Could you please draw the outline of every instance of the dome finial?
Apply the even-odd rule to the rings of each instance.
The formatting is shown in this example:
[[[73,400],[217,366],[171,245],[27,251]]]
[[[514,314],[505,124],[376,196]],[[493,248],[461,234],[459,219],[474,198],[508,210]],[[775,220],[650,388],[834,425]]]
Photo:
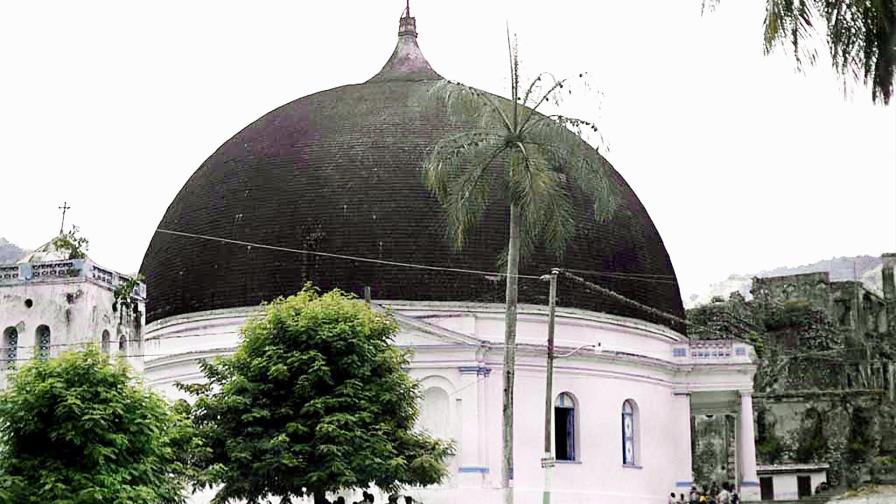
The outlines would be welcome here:
[[[400,19],[398,43],[392,55],[379,73],[367,81],[369,82],[399,80],[413,81],[424,80],[437,80],[443,78],[434,71],[423,56],[417,43],[416,19],[410,15],[409,0],[407,0],[405,8]]]
[[[411,0],[406,0],[406,7],[400,20],[399,32],[399,36],[410,36],[417,37],[415,18],[411,16],[410,12],[409,1]]]

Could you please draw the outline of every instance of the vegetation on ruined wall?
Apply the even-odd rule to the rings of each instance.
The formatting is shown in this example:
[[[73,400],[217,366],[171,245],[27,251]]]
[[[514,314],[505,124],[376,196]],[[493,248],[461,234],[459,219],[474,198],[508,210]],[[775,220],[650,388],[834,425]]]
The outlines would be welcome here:
[[[842,483],[854,486],[869,478],[873,481],[896,470],[896,441],[891,441],[886,433],[895,432],[896,405],[888,398],[881,363],[893,358],[892,337],[869,336],[858,341],[851,337],[824,312],[803,301],[774,302],[767,300],[747,300],[735,292],[727,301],[717,298],[711,303],[689,310],[690,336],[697,339],[737,338],[755,344],[760,363],[754,381],[757,459],[760,464],[825,462],[830,464],[829,478],[833,484]],[[695,454],[695,474],[708,469],[696,467],[702,460]]]
[[[80,236],[78,227],[73,225],[71,229],[68,233],[63,233],[53,239],[52,244],[57,250],[68,251],[68,260],[77,259],[82,259],[86,257],[86,251],[90,242],[86,237]]]
[[[133,317],[129,319],[134,323],[135,327],[139,327],[141,320],[141,314],[139,310],[139,304],[135,298],[139,284],[143,281],[145,277],[140,272],[118,286],[113,290],[113,302],[112,307],[113,311],[119,313],[119,323],[124,323],[128,319],[127,314]]]
[[[701,486],[711,485],[713,482],[722,483],[716,480],[724,475],[722,481],[730,481],[734,480],[733,470],[726,475],[718,470],[726,466],[732,453],[732,447],[724,440],[733,436],[733,421],[725,415],[710,415],[694,418],[694,442],[693,459],[694,481]]]

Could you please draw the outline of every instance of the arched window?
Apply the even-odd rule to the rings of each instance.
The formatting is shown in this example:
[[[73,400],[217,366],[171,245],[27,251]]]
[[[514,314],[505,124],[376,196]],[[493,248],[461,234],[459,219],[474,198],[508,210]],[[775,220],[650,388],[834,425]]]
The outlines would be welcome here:
[[[119,331],[118,336],[118,350],[120,354],[125,354],[127,349],[127,339],[126,335]]]
[[[101,349],[103,353],[108,354],[110,353],[111,342],[109,330],[103,330],[101,337]]]
[[[574,397],[568,393],[560,393],[555,401],[554,414],[554,425],[555,459],[559,461],[573,461],[577,460],[576,417],[576,407]]]
[[[18,330],[14,327],[7,327],[3,333],[3,351],[4,369],[14,369],[17,358],[18,340]]]
[[[35,357],[41,360],[45,360],[50,357],[51,345],[51,333],[50,328],[46,325],[39,325],[35,332]]]
[[[420,418],[420,426],[434,436],[440,438],[445,439],[449,438],[449,397],[447,392],[440,387],[430,387],[425,390],[423,394]]]
[[[622,434],[623,464],[634,466],[639,463],[637,450],[638,424],[637,404],[631,400],[627,400],[623,403],[622,412]]]

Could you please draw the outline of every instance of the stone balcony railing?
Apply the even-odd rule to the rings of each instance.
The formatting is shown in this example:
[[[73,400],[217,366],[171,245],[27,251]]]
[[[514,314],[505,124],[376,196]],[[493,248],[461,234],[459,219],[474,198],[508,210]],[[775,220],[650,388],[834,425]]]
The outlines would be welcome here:
[[[673,346],[673,358],[678,361],[689,362],[695,364],[712,364],[734,362],[750,362],[750,345],[739,340],[727,339],[720,340],[695,340]]]
[[[68,260],[47,261],[36,263],[25,263],[0,265],[0,286],[51,281],[62,281],[74,279],[90,280],[114,288],[129,281],[132,277],[125,275],[100,267],[88,259],[74,259]],[[134,294],[139,298],[145,299],[146,295],[145,284],[139,283],[136,288]]]
[[[15,264],[10,265],[0,265],[0,282],[18,280],[20,275],[19,270],[19,265]]]

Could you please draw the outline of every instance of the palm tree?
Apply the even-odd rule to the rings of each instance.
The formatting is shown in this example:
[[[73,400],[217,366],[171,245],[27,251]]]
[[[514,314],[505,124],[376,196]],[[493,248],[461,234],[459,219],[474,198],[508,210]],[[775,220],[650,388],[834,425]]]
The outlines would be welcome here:
[[[455,82],[443,81],[432,88],[433,95],[447,106],[449,116],[474,127],[442,139],[436,144],[424,167],[425,184],[443,206],[447,217],[449,235],[454,247],[460,250],[471,230],[480,219],[493,193],[498,192],[509,205],[509,244],[500,262],[506,266],[506,302],[503,389],[503,447],[502,482],[508,502],[513,502],[509,484],[513,470],[513,395],[519,262],[539,244],[559,255],[576,230],[569,190],[575,185],[593,199],[595,218],[604,219],[610,216],[619,197],[609,164],[580,137],[584,129],[598,130],[591,122],[564,116],[542,114],[538,110],[547,103],[556,103],[568,90],[570,79],[558,80],[545,73],[535,78],[525,90],[520,86],[518,53],[508,34],[511,86],[511,99],[507,100]]]
[[[807,43],[816,36],[815,27],[824,23],[828,48],[834,70],[846,79],[860,80],[871,85],[873,102],[881,101],[888,105],[892,95],[896,70],[896,0],[766,0],[766,15],[763,28],[764,51],[767,55],[778,45],[790,45],[798,67],[805,61],[815,63],[815,52]],[[703,8],[712,10],[719,4],[720,0],[703,0]]]

